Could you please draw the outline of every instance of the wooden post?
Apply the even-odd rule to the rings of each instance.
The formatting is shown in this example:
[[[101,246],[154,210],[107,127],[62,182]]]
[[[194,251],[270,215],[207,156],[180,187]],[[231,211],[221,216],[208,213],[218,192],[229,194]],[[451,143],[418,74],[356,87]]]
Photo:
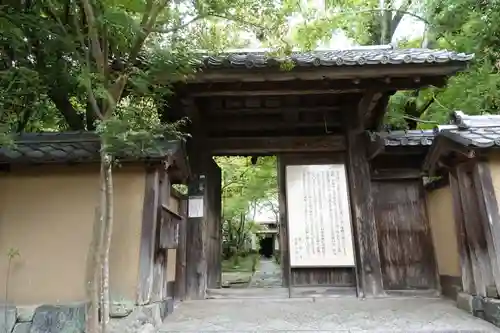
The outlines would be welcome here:
[[[159,186],[160,184],[158,168],[152,166],[147,168],[146,173],[145,192],[141,232],[140,252],[139,263],[139,276],[137,292],[137,302],[139,305],[150,303],[153,284],[153,267],[156,227],[158,218],[160,190]]]
[[[207,231],[204,216],[204,207],[206,203],[204,199],[205,183],[205,179],[203,175],[196,175],[194,179],[190,182],[188,189],[188,214],[186,242],[186,299],[204,299],[206,290],[207,280],[207,265],[205,248]]]
[[[358,292],[358,297],[374,297],[384,295],[384,291],[376,225],[369,166],[366,155],[366,138],[364,134],[352,129],[347,134],[347,165],[352,214],[353,216],[353,228],[355,236],[355,245],[357,258]]]
[[[473,173],[476,192],[479,204],[479,211],[486,239],[488,252],[493,274],[496,290],[500,295],[500,218],[499,209],[494,189],[489,167],[487,162],[479,162],[474,165]]]
[[[279,195],[279,239],[280,261],[282,272],[282,281],[283,287],[289,287],[289,292],[292,285],[291,276],[291,271],[289,249],[288,226],[286,196],[286,163],[283,155],[277,155],[277,176]]]
[[[471,174],[466,169],[466,165],[461,165],[457,167],[457,176],[462,207],[467,241],[470,248],[470,255],[472,267],[472,272],[477,295],[486,297],[487,286],[494,285],[492,272],[489,259],[486,241],[479,214],[479,207],[475,189]]]
[[[184,300],[186,296],[186,266],[187,268],[186,259],[186,236],[188,215],[187,214],[187,198],[183,197],[180,200],[180,215],[184,218],[179,222],[178,237],[178,245],[176,255],[176,265],[175,288],[175,298],[179,300]]]
[[[222,241],[221,237],[222,233],[221,222],[221,212],[220,208],[221,204],[221,170],[213,159],[210,158],[207,162],[206,184],[205,199],[206,205],[205,212],[207,227],[207,288],[220,288],[222,284]]]
[[[457,242],[459,250],[461,270],[462,288],[465,293],[472,294],[476,292],[473,278],[469,247],[467,241],[467,237],[465,229],[464,219],[457,176],[456,169],[450,173],[450,187],[452,192],[454,217],[455,221],[457,238]]]

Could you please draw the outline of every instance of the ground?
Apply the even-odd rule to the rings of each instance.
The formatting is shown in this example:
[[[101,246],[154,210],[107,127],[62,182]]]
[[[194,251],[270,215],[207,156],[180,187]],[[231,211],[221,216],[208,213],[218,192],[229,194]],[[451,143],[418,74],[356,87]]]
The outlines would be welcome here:
[[[260,264],[257,270],[253,275],[249,284],[249,288],[269,288],[282,287],[281,270],[280,266],[272,259],[260,258]]]
[[[180,332],[337,332],[446,332],[500,332],[497,328],[487,322],[472,316],[456,307],[453,302],[435,298],[391,298],[364,300],[345,296],[340,298],[319,298],[275,299],[213,300],[193,301],[182,303],[177,307],[172,315],[168,317],[160,331],[161,333]]]

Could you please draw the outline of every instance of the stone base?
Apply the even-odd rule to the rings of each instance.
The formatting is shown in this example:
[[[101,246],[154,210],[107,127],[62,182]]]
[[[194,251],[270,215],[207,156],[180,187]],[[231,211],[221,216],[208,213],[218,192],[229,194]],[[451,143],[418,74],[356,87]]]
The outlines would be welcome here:
[[[493,324],[498,327],[500,327],[500,300],[498,299],[486,298],[478,296],[475,296],[464,293],[459,293],[457,296],[457,307],[469,312],[475,316],[483,319]]]
[[[13,305],[6,305],[0,306],[0,311],[7,315],[0,315],[0,333],[85,333],[85,323],[86,303],[77,303],[79,304],[57,305],[23,306],[17,307]],[[164,301],[142,306],[136,306],[130,302],[125,302],[115,303],[110,306],[110,320],[109,331],[112,333],[139,333],[154,332],[154,329],[160,326],[165,318],[173,311],[174,300],[170,298]]]

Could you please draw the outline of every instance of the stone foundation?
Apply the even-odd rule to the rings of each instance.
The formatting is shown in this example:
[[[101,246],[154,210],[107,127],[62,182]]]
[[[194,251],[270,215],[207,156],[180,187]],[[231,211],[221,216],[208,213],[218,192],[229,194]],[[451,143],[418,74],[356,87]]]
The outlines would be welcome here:
[[[85,312],[86,304],[80,303],[78,304],[54,305],[26,306],[0,305],[0,333],[85,333]],[[166,316],[173,312],[174,302],[172,298],[164,301],[142,306],[137,306],[132,303],[115,303],[111,305],[110,314],[110,332],[115,333],[139,333],[154,332],[155,328],[161,325]]]
[[[472,314],[477,317],[481,318],[493,324],[498,327],[500,327],[500,301],[499,299],[476,296],[464,293],[459,293],[457,296],[457,306],[462,309]]]

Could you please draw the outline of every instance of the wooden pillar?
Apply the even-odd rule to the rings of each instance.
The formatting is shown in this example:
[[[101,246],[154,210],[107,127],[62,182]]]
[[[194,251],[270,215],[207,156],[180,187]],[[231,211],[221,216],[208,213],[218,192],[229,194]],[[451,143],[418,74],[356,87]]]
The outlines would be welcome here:
[[[487,244],[479,212],[480,211],[474,183],[472,178],[472,174],[468,170],[466,165],[461,165],[457,167],[457,176],[460,196],[463,213],[466,237],[470,250],[470,256],[476,293],[480,296],[486,297],[486,293],[487,287],[494,285],[490,261],[488,254]]]
[[[179,300],[184,300],[186,296],[186,269],[187,265],[186,260],[186,254],[187,246],[186,242],[187,222],[188,218],[187,213],[187,198],[183,197],[180,200],[180,214],[182,217],[178,227],[178,245],[176,255],[175,298]]]
[[[460,257],[462,288],[465,293],[472,294],[476,292],[475,288],[469,249],[465,228],[463,211],[461,201],[456,169],[454,169],[450,174],[450,187],[452,192],[454,216],[456,228],[457,241]]]
[[[354,233],[357,262],[356,268],[357,272],[357,281],[358,297],[373,297],[384,295],[383,281],[381,267],[373,200],[372,193],[369,164],[366,157],[366,139],[365,134],[353,129],[347,133],[347,165]]]
[[[140,248],[139,261],[139,275],[137,293],[137,304],[147,304],[151,301],[151,297],[153,285],[153,262],[158,218],[160,193],[160,183],[158,166],[149,166],[146,171],[145,192],[143,208]]]
[[[188,215],[186,233],[186,299],[204,299],[207,285],[207,266],[205,246],[207,233],[204,215],[204,210],[205,202],[204,198],[205,188],[205,179],[203,175],[197,174],[192,179],[188,187]]]
[[[282,272],[282,283],[283,287],[291,287],[291,271],[289,249],[288,227],[286,195],[286,160],[284,155],[277,155],[277,176],[279,195],[279,225],[278,229],[279,233],[279,242],[280,260]]]
[[[205,168],[207,160],[205,142],[205,133],[200,113],[192,98],[184,101],[188,113],[191,119],[192,138],[188,143],[188,153],[192,175],[188,187],[188,217],[186,231],[186,299],[204,299],[207,287],[207,239],[206,202],[205,198],[206,188]]]
[[[220,288],[222,284],[222,243],[221,210],[221,170],[213,159],[211,157],[207,162],[205,201],[206,203],[205,212],[207,228],[207,288]]]
[[[498,294],[500,294],[500,218],[499,209],[495,193],[492,179],[489,167],[487,162],[479,162],[474,165],[473,172],[474,182],[479,205],[480,216],[487,244],[487,247],[493,275],[495,286]]]

